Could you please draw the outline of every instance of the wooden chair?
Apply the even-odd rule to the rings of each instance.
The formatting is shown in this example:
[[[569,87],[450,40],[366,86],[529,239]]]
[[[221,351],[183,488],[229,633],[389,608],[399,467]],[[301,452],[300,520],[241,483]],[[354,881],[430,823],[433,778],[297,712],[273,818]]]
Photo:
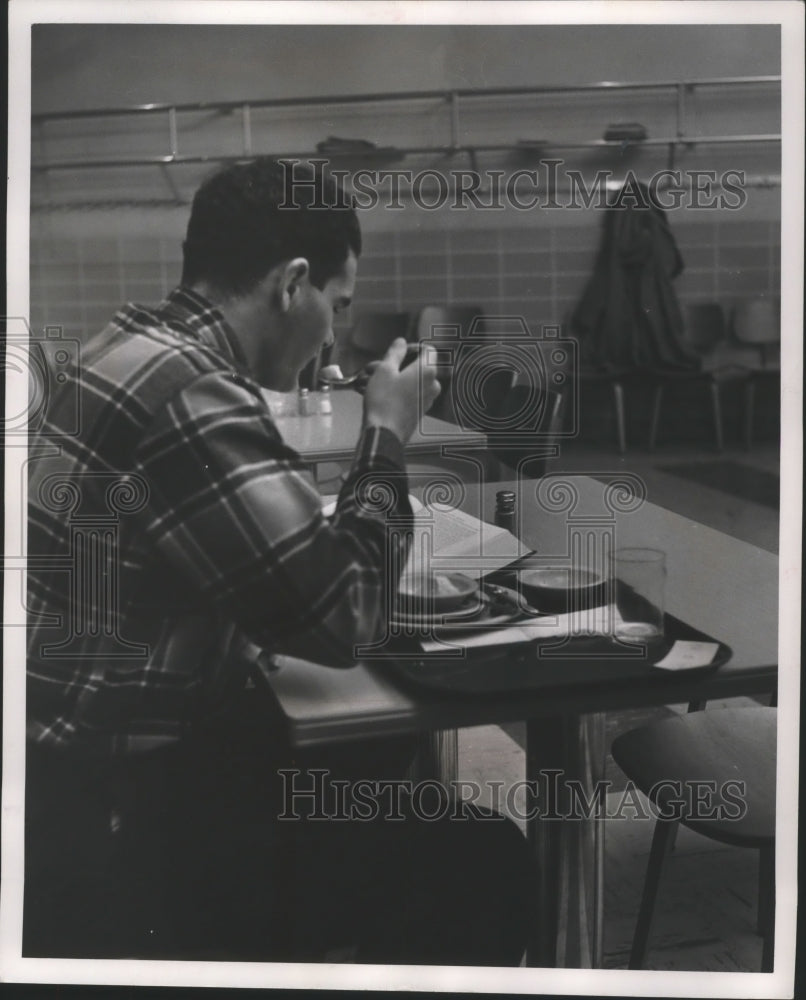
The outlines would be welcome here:
[[[747,450],[752,449],[756,387],[763,382],[779,383],[781,371],[780,362],[780,299],[760,298],[745,301],[736,305],[732,314],[732,336],[738,345],[754,349],[754,356],[748,365],[749,371],[744,394],[744,439]]]
[[[624,733],[612,743],[613,758],[626,775],[662,811],[656,823],[628,968],[641,969],[645,960],[652,917],[662,869],[680,823],[702,835],[726,844],[755,848],[760,851],[758,917],[757,928],[763,939],[761,971],[772,971],[774,950],[776,741],[777,709],[763,707],[697,711]],[[717,790],[710,804],[715,808],[698,815],[691,796],[693,782],[712,781]],[[729,781],[745,783],[741,798],[734,791],[732,799],[723,794]],[[688,789],[688,801],[679,812],[675,812],[675,798],[685,800]],[[747,808],[737,818],[737,802]]]

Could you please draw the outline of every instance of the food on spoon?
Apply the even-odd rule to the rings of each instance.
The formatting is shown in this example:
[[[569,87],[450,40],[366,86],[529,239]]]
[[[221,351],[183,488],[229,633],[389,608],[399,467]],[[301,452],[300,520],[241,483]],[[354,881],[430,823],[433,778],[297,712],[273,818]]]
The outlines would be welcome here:
[[[340,381],[344,380],[343,372],[338,364],[331,364],[323,367],[320,371],[320,377],[321,377],[328,381]]]

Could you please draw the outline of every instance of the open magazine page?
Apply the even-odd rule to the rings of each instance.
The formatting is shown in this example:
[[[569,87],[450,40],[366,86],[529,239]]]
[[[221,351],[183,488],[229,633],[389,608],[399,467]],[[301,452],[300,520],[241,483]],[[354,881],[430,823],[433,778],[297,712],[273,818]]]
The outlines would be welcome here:
[[[526,549],[509,531],[483,521],[458,509],[441,505],[425,506],[414,496],[410,494],[410,502],[415,515],[414,537],[404,575],[425,572],[430,565],[432,569],[458,571],[475,578],[499,569],[525,553]],[[329,495],[323,497],[323,513],[329,517],[335,510],[337,497]]]

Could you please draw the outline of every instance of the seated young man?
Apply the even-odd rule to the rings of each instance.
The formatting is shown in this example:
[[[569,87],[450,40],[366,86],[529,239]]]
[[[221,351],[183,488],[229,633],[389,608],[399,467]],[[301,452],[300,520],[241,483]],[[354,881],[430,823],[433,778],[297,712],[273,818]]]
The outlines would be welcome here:
[[[421,821],[407,808],[403,819],[278,821],[284,807],[280,769],[326,768],[332,777],[397,779],[413,756],[410,740],[386,740],[300,756],[285,743],[269,693],[251,680],[256,663],[279,649],[298,649],[337,668],[353,662],[353,647],[380,637],[397,583],[385,568],[405,563],[405,537],[386,533],[387,516],[411,517],[402,447],[439,391],[434,368],[424,359],[401,370],[406,344],[396,340],[368,382],[354,462],[332,518],[326,518],[303,461],[281,439],[260,389],[294,390],[299,372],[332,338],[333,315],[351,302],[362,243],[358,219],[331,181],[318,177],[324,198],[269,158],[224,169],[202,185],[194,200],[185,240],[182,284],[154,309],[128,305],[84,349],[80,364],[50,402],[44,434],[51,448],[32,455],[29,495],[29,623],[24,954],[39,956],[316,960],[345,947],[360,961],[456,964],[517,964],[523,951],[530,879],[527,843],[509,820],[466,807],[438,822]],[[368,500],[380,486],[392,498],[389,511]]]

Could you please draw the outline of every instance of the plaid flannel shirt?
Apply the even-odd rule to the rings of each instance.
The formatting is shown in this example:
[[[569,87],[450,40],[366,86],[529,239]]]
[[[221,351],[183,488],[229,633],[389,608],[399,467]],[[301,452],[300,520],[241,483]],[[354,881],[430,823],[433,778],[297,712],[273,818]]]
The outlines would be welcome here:
[[[338,665],[352,662],[353,645],[381,636],[406,551],[411,517],[401,442],[387,429],[365,428],[333,518],[326,518],[304,462],[280,437],[259,387],[249,377],[235,337],[220,312],[196,293],[180,287],[153,311],[129,304],[89,344],[49,405],[46,423],[30,448],[28,556],[28,657],[27,716],[29,740],[56,747],[102,747],[116,753],[146,749],[178,739],[194,721],[224,705],[230,687],[242,687],[258,654],[304,640],[303,653]],[[389,532],[390,518],[404,529]]]

